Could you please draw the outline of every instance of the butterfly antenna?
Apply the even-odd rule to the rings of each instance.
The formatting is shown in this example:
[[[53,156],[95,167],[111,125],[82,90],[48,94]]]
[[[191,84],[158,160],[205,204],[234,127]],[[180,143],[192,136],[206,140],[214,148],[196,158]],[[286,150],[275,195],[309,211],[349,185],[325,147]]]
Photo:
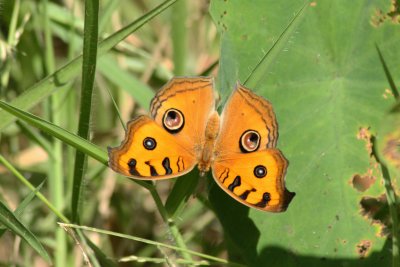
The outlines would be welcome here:
[[[117,114],[122,126],[123,126],[124,130],[127,131],[126,125],[122,119],[122,117],[119,109],[114,99],[112,94],[108,88],[106,86],[106,89],[113,103],[115,109],[117,113]]]
[[[278,38],[269,49],[263,56],[259,62],[256,65],[245,80],[243,84],[243,85],[247,85],[246,84],[250,78],[254,75],[256,71],[268,58],[271,63],[272,60],[271,56],[272,57],[271,53],[275,51],[274,48],[278,46],[277,45],[281,43],[281,41],[289,35],[295,28],[294,26],[293,28],[295,22],[299,22],[298,19],[305,9],[306,6],[308,6],[308,2],[307,0],[304,4],[285,28]],[[291,31],[288,30],[291,29]]]

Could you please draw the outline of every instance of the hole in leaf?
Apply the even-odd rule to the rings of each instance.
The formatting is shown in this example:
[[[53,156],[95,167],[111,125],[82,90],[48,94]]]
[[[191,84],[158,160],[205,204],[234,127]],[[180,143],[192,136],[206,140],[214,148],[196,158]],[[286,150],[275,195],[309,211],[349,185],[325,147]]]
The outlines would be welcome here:
[[[361,208],[361,212],[363,216],[372,221],[373,224],[377,224],[381,226],[380,236],[386,236],[391,234],[391,229],[392,223],[389,212],[389,208],[385,193],[376,198],[372,197],[363,197],[360,202]]]
[[[366,191],[376,180],[376,177],[368,175],[361,175],[357,174],[353,176],[352,181],[353,187],[359,191],[362,192]]]

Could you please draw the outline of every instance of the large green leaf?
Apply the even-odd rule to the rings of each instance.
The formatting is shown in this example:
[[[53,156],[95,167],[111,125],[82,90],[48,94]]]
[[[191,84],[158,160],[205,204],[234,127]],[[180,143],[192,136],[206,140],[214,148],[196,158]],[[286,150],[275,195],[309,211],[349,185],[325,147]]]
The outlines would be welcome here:
[[[389,20],[379,24],[376,17],[380,9],[384,13],[389,11],[391,1],[312,1],[286,31],[286,37],[275,43],[295,15],[304,5],[303,1],[290,1],[257,0],[251,1],[211,1],[211,14],[220,31],[222,42],[219,81],[221,96],[226,97],[232,89],[237,80],[247,81],[246,85],[273,103],[280,127],[280,139],[278,145],[290,162],[286,179],[288,188],[297,194],[286,212],[279,214],[264,213],[239,205],[216,186],[211,189],[210,198],[223,225],[230,247],[230,253],[236,255],[249,264],[256,266],[358,266],[362,265],[387,266],[391,261],[391,240],[380,234],[381,227],[361,214],[360,200],[365,196],[375,197],[385,193],[380,173],[369,154],[368,141],[361,138],[360,129],[373,134],[377,132],[379,123],[387,110],[394,102],[393,97],[385,90],[389,86],[374,44],[378,44],[392,73],[400,73],[400,29]],[[363,193],[353,188],[352,177],[357,174],[363,175],[370,172],[376,174],[376,182]],[[261,60],[268,53],[266,60]]]

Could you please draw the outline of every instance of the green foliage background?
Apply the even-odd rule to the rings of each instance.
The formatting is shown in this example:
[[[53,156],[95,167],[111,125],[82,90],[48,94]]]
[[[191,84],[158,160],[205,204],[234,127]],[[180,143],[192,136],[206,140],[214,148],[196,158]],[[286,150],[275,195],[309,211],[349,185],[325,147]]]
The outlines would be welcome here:
[[[93,266],[123,266],[154,265],[235,264],[249,266],[394,266],[400,265],[398,242],[398,189],[400,174],[400,112],[398,90],[400,67],[399,1],[280,1],[266,0],[238,1],[230,0],[205,2],[195,1],[100,1],[98,26],[95,19],[98,1],[71,2],[62,6],[58,3],[44,0],[36,2],[7,1],[0,16],[1,36],[1,60],[0,161],[5,168],[1,169],[0,219],[4,226],[1,230],[0,247],[14,257],[0,254],[0,265],[28,266],[34,254],[35,266],[47,266],[51,261],[57,266],[83,265],[82,252],[86,254]],[[280,128],[278,145],[290,162],[286,179],[287,187],[297,195],[285,213],[273,214],[250,209],[236,202],[227,195],[208,177],[208,187],[196,186],[199,177],[196,172],[169,182],[132,184],[129,180],[118,178],[106,169],[105,147],[119,143],[123,134],[113,103],[114,98],[120,108],[123,121],[145,112],[155,91],[174,75],[211,75],[216,75],[221,107],[239,80],[274,104]],[[91,128],[90,142],[73,134],[89,124]],[[83,152],[83,158],[89,157],[88,164],[75,165],[75,148]],[[69,236],[55,222],[65,222],[70,228]],[[26,241],[11,249],[18,235]],[[21,157],[30,149],[39,154],[26,158]],[[99,28],[98,57],[93,53]],[[84,111],[93,114],[90,122],[83,119]],[[83,94],[91,91],[91,79],[95,76],[94,94]],[[80,250],[75,248],[73,237],[80,241]],[[47,155],[37,163],[32,160],[42,154]],[[94,104],[79,106],[84,99]],[[71,222],[92,227],[88,228],[68,224]],[[84,51],[82,46],[83,34],[87,43]],[[33,117],[28,110],[42,118]],[[116,262],[122,258],[129,263]],[[81,70],[85,78],[80,80]]]

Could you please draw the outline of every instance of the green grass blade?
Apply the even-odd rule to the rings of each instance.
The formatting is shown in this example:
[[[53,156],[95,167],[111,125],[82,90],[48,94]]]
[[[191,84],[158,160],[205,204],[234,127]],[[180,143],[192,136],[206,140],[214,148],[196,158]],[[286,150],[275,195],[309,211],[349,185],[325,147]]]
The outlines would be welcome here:
[[[36,116],[17,108],[10,105],[3,101],[0,101],[0,107],[6,111],[31,125],[38,128],[70,145],[83,152],[102,163],[108,166],[108,156],[106,152],[97,146],[78,136],[60,127],[46,121]]]
[[[186,71],[187,53],[187,26],[185,22],[187,21],[187,1],[179,1],[172,9],[171,15],[172,17],[172,27],[171,31],[173,46],[173,51],[174,73],[177,76],[182,76],[187,75]]]
[[[98,261],[101,266],[113,267],[117,267],[117,265],[111,258],[107,257],[101,249],[88,238],[85,239],[87,245],[91,248]]]
[[[64,198],[65,190],[64,188],[63,165],[64,160],[62,150],[62,141],[55,139],[51,143],[52,155],[54,156],[49,157],[49,167],[47,170],[47,174],[49,178],[49,182],[50,200],[57,209],[60,210],[64,208],[65,204]],[[42,0],[41,2],[43,13],[43,25],[45,49],[44,50],[44,59],[46,74],[54,73],[56,69],[56,63],[54,46],[53,41],[53,33],[50,26],[49,9],[48,11],[49,1],[47,0]],[[62,120],[60,109],[62,101],[62,92],[58,91],[51,95],[51,98],[45,101],[45,105],[46,117],[50,119],[50,121],[58,125]],[[66,234],[60,229],[55,229],[55,240],[56,244],[54,254],[55,265],[61,267],[66,267],[67,251]]]
[[[119,259],[119,262],[132,262],[143,263],[166,264],[168,259],[164,258],[143,257],[139,256],[132,255]],[[174,259],[173,262],[180,265],[181,266],[209,266],[213,265],[212,263],[204,260],[198,261],[190,261],[183,259],[181,259],[177,258],[179,259]]]
[[[0,222],[5,225],[8,229],[23,239],[47,262],[51,264],[51,259],[47,252],[34,234],[24,225],[4,203],[0,201]]]
[[[23,133],[32,141],[37,144],[44,149],[47,153],[49,157],[53,157],[53,152],[50,144],[48,140],[47,140],[39,133],[34,131],[30,128],[23,122],[21,121],[16,121],[17,124],[20,128]]]
[[[75,236],[77,244],[83,248],[85,248],[89,247],[87,243],[87,239],[84,235],[80,229],[76,229],[75,232]],[[95,267],[101,267],[98,261],[95,253],[91,250],[86,250],[85,253],[89,260],[91,264],[89,264],[90,266]],[[107,266],[109,266],[108,264]]]
[[[119,109],[111,92],[107,86],[106,91],[108,92],[109,96],[112,101],[114,108],[117,113],[118,118],[121,124],[125,131],[127,131],[127,128],[123,120]]]
[[[22,94],[16,98],[10,104],[22,110],[28,110],[53,93],[54,91],[64,89],[63,85],[67,84],[79,73],[82,62],[82,55],[80,55],[52,74],[43,79],[28,89]],[[103,55],[128,36],[133,32],[137,30],[147,23],[150,20],[162,12],[178,0],[167,0],[152,10],[133,22],[107,38],[100,43],[98,49],[98,55]],[[5,113],[4,111],[0,111],[0,129],[2,129],[15,120],[15,118],[9,114]]]
[[[112,56],[108,55],[104,55],[99,61],[98,68],[101,74],[113,83],[127,92],[137,101],[137,103],[147,110],[150,102],[154,94],[151,88],[120,67]]]
[[[58,224],[62,227],[68,229],[68,228],[79,229],[86,231],[96,232],[96,233],[108,235],[122,238],[135,241],[144,243],[149,245],[153,245],[158,247],[171,249],[177,251],[184,252],[196,256],[218,263],[223,264],[228,264],[231,266],[242,266],[244,265],[234,263],[227,261],[227,260],[201,253],[191,250],[167,244],[130,235],[123,234],[111,231],[90,227],[72,224],[60,223]]]
[[[45,197],[40,191],[36,191],[34,186],[9,162],[1,155],[0,156],[0,163],[1,163],[13,174],[27,187],[33,192],[35,192],[35,195],[61,220],[64,222],[69,222],[69,220]]]
[[[39,186],[35,188],[35,190],[30,192],[22,201],[19,205],[14,212],[14,215],[18,218],[20,217],[22,213],[28,205],[33,199],[38,192],[39,192],[43,185],[45,181],[44,179],[39,185]],[[0,239],[1,237],[7,229],[6,227],[2,226],[0,226]]]
[[[20,0],[16,0],[14,3],[14,7],[12,13],[9,29],[7,41],[7,45],[11,47],[12,47],[16,46],[15,41],[17,24],[19,11],[20,11]],[[5,90],[4,90],[8,85],[10,73],[10,65],[11,65],[9,60],[6,60],[6,62],[4,62],[4,66],[0,66],[2,71],[0,77],[0,96],[3,96],[5,92]]]
[[[389,69],[381,52],[378,45],[376,43],[376,48],[383,68],[387,79],[390,85],[391,90],[396,100],[398,100],[400,99],[400,95]]]
[[[97,51],[98,29],[98,18],[99,4],[98,0],[89,0],[85,2],[85,14],[84,33],[83,56],[82,81],[80,111],[78,131],[78,136],[88,140],[89,137],[89,129],[91,114],[93,87],[96,67]],[[79,217],[81,206],[83,202],[82,197],[84,188],[83,185],[83,178],[86,168],[87,158],[85,154],[78,150],[77,149],[75,157],[74,174],[72,197],[72,221],[79,222]]]
[[[386,196],[389,208],[389,212],[392,222],[391,228],[392,234],[392,267],[399,266],[400,262],[400,255],[399,250],[400,252],[399,241],[399,219],[398,208],[397,203],[398,203],[396,194],[393,185],[392,179],[388,168],[383,159],[381,158],[377,148],[377,143],[374,137],[371,141],[373,146],[373,153],[376,159],[379,164],[382,171],[382,175],[384,183]]]
[[[274,61],[278,53],[282,48],[285,44],[287,40],[293,33],[301,21],[300,19],[305,12],[306,8],[309,4],[308,1],[305,1],[303,6],[300,9],[294,16],[293,18],[288,24],[279,36],[275,42],[251,71],[243,83],[245,85],[251,80],[256,84],[260,77],[265,76],[265,70],[270,68],[270,66]]]
[[[102,16],[100,17],[99,24],[99,33],[101,34],[106,26],[107,26],[112,18],[112,15],[113,13],[120,3],[120,1],[108,1],[105,5],[102,11]]]
[[[219,66],[219,61],[218,59],[216,60],[206,68],[203,72],[198,75],[200,76],[207,76],[211,75],[212,71],[218,66]]]
[[[15,216],[19,217],[22,213],[24,210],[33,199],[39,191],[40,191],[46,180],[45,178],[35,189],[36,190],[31,191],[26,197],[20,204],[14,212]]]

